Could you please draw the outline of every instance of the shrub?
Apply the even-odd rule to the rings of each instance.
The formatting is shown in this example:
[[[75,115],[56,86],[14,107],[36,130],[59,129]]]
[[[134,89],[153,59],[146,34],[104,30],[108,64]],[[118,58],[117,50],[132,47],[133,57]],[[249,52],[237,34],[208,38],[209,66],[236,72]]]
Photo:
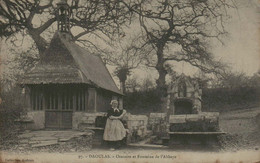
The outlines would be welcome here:
[[[203,89],[202,96],[202,111],[224,111],[238,109],[244,109],[257,106],[260,106],[260,87],[237,87],[233,88],[207,88]],[[133,114],[148,114],[152,112],[162,112],[166,109],[165,103],[166,101],[161,98],[159,93],[154,89],[143,91],[138,91],[127,93],[124,99],[124,108],[128,111]]]
[[[157,91],[156,89],[148,89],[150,90],[143,91],[139,91],[128,93],[126,93],[126,95],[124,99],[124,108],[128,111],[133,114],[148,114],[151,112],[161,112],[161,106],[163,102],[161,99],[160,95]]]
[[[246,108],[255,106],[259,106],[260,91],[260,87],[250,87],[246,86],[248,87],[243,87],[225,88],[221,88],[203,89],[202,100],[202,106],[204,111],[221,111]]]
[[[5,142],[10,139],[11,139],[16,136],[19,130],[19,126],[16,124],[15,120],[20,117],[20,115],[24,113],[22,104],[21,89],[22,88],[16,87],[15,87],[10,90],[11,91],[6,92],[2,92],[1,95],[2,102],[0,105],[0,135],[1,143]]]

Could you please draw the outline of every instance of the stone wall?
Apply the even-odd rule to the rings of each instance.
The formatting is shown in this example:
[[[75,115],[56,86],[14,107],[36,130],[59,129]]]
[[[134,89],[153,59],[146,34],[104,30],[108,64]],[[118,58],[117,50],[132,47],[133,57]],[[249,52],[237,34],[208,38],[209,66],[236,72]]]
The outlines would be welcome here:
[[[104,112],[91,113],[81,112],[75,112],[73,113],[72,122],[72,128],[75,129],[82,129],[83,131],[84,127],[95,127],[95,121],[98,116],[102,116],[103,117],[107,114]]]
[[[167,128],[166,113],[150,113],[148,124],[148,129],[150,129],[153,133],[155,135],[161,136],[165,136],[166,131],[167,133]]]
[[[145,137],[147,134],[148,117],[145,115],[133,115],[129,113],[128,113],[124,116],[123,121],[124,119],[127,123],[127,127],[129,131],[128,136],[131,140],[129,141],[133,142],[137,141]]]
[[[20,124],[21,124],[24,129],[35,130],[44,129],[45,127],[45,112],[43,111],[28,111],[26,115],[22,117],[18,120]]]
[[[150,113],[148,124],[148,128],[150,129],[154,128],[152,127],[156,125],[156,124],[160,124],[161,122],[166,120],[166,113]]]
[[[139,140],[143,138],[147,135],[148,117],[144,115],[133,115],[127,112],[123,119],[123,121],[125,121],[127,125],[128,133],[128,141],[134,142]],[[91,113],[79,112],[74,112],[73,115],[73,129],[83,130],[87,130],[91,129],[96,132],[97,129],[103,129],[105,126],[101,124],[101,126],[97,126],[96,118],[101,118],[98,120],[102,122],[101,123],[105,124],[106,117],[106,113],[104,112]]]

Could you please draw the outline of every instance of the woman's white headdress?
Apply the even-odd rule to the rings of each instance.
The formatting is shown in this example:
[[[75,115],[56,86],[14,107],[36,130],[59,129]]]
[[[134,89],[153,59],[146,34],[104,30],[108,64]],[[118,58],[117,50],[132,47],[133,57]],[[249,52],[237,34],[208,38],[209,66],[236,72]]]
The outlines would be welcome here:
[[[111,100],[110,105],[112,105],[114,103],[118,104],[118,101],[116,100]]]

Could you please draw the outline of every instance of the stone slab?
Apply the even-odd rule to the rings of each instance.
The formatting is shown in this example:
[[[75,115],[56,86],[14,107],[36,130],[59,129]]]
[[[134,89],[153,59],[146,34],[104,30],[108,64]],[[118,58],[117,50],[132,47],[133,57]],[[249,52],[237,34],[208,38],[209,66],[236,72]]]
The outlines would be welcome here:
[[[169,119],[169,123],[185,123],[186,121],[186,117],[184,116],[173,116],[171,115]]]
[[[29,140],[41,141],[50,140],[57,140],[57,138],[55,137],[33,137]]]
[[[26,138],[30,138],[36,136],[32,133],[26,133],[19,135],[18,138],[22,139]]]
[[[41,142],[39,141],[33,140],[35,141],[29,141],[28,145],[29,144],[32,144],[30,145],[35,144],[39,144]]]
[[[22,144],[28,144],[29,142],[29,140],[27,139],[22,139],[24,140],[20,140],[19,143]]]
[[[40,147],[52,145],[58,144],[58,141],[56,140],[50,140],[48,141],[43,141],[38,144],[35,144],[31,146],[33,147]]]
[[[77,131],[73,130],[59,131],[51,131],[42,130],[38,131],[33,131],[21,134],[20,136],[19,134],[19,143],[20,145],[25,144],[27,144],[33,147],[38,147],[51,145],[56,144],[59,142],[64,142],[68,141],[73,138],[77,137],[86,136],[91,136],[92,134],[92,132],[84,131],[86,132]]]

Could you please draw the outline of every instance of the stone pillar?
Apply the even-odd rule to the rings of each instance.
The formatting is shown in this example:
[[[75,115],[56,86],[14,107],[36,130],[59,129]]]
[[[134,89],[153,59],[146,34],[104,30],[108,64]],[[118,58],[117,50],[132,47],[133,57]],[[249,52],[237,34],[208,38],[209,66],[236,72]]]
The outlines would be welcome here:
[[[25,86],[23,89],[22,93],[24,96],[24,106],[25,110],[30,111],[32,111],[31,103],[30,94],[30,90],[28,86]]]
[[[95,88],[88,88],[88,110],[91,112],[97,112],[97,92]]]
[[[123,109],[123,97],[119,97],[118,102],[119,102],[119,106],[118,107],[120,110]]]

